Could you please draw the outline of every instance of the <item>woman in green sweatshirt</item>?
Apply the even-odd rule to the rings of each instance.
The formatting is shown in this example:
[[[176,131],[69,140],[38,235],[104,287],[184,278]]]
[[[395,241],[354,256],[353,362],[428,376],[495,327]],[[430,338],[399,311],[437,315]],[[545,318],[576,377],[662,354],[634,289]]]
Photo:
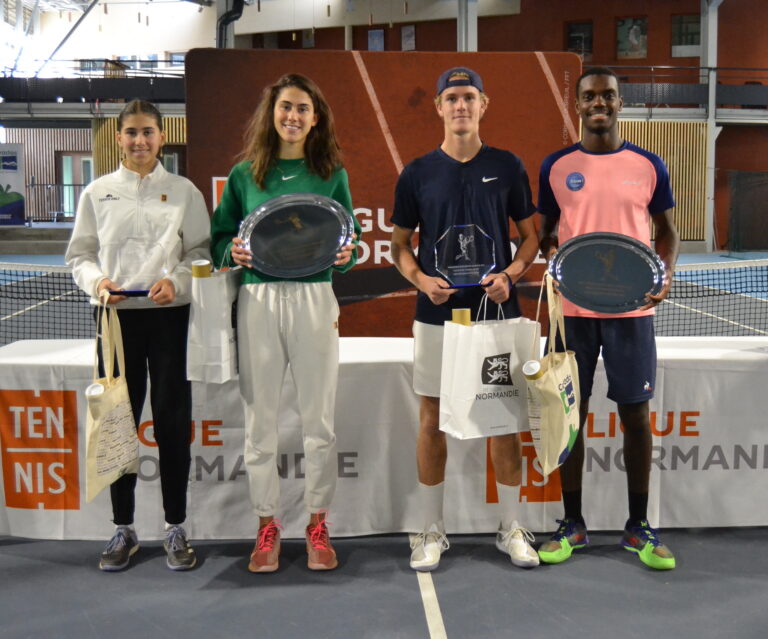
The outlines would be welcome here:
[[[248,568],[253,572],[271,572],[279,568],[280,524],[276,516],[279,502],[279,479],[277,469],[279,401],[286,367],[290,362],[298,399],[298,408],[302,423],[306,465],[304,502],[310,516],[306,534],[309,569],[328,570],[339,565],[327,531],[326,517],[335,489],[337,467],[334,410],[338,371],[338,305],[331,286],[332,271],[347,272],[356,262],[355,242],[341,247],[334,265],[321,272],[294,279],[274,277],[252,268],[252,253],[237,236],[241,221],[260,205],[282,194],[309,193],[331,197],[345,207],[354,221],[356,242],[362,229],[352,213],[351,196],[329,106],[319,89],[308,77],[289,73],[267,88],[246,130],[243,161],[233,167],[212,220],[212,255],[216,264],[227,263],[245,267],[238,302],[238,345],[240,389],[245,416],[245,461],[252,504],[259,519],[259,530]]]

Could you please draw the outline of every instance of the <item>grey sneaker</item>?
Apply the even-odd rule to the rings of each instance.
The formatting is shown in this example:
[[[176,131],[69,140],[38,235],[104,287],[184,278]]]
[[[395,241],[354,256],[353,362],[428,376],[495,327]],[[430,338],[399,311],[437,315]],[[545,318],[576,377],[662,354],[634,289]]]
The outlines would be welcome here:
[[[196,564],[196,557],[194,549],[189,545],[184,528],[180,525],[173,525],[166,532],[166,538],[164,542],[164,548],[167,554],[167,565],[169,569],[179,571],[192,569]]]
[[[127,526],[118,526],[112,538],[111,538],[101,556],[99,567],[102,571],[120,571],[128,566],[130,558],[139,548],[139,544],[135,531]]]

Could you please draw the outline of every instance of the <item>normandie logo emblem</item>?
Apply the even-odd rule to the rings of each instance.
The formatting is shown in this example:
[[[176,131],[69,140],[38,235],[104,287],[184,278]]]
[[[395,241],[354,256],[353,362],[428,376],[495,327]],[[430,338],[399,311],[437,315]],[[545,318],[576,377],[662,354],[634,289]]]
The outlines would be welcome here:
[[[505,353],[484,358],[481,375],[482,377],[482,383],[486,385],[501,385],[512,386],[513,384],[511,377],[510,364],[510,357],[511,353]]]

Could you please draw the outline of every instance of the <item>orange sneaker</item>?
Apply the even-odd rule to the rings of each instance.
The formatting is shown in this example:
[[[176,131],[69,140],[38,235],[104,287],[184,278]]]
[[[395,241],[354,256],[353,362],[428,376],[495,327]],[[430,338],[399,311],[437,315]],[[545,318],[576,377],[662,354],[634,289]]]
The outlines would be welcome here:
[[[338,562],[335,551],[330,542],[328,530],[325,518],[324,512],[321,519],[317,524],[311,524],[306,527],[306,541],[308,556],[308,568],[312,570],[330,570],[334,569],[338,566]]]
[[[280,539],[280,534],[279,530],[283,528],[278,519],[273,520],[259,528],[257,539],[248,564],[248,570],[255,573],[268,572],[273,572],[277,570],[279,565]]]

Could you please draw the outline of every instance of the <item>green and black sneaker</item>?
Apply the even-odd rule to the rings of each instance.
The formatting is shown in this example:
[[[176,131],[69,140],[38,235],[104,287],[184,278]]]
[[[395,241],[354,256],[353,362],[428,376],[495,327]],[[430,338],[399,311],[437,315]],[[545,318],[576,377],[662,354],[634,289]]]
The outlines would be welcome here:
[[[542,544],[538,550],[538,554],[541,562],[549,564],[559,564],[570,558],[574,550],[583,548],[589,544],[589,540],[585,523],[579,522],[572,518],[565,518],[557,521],[560,525],[556,532],[552,535],[550,539]]]
[[[656,570],[669,570],[674,569],[676,564],[674,555],[661,541],[656,530],[651,527],[647,521],[643,520],[634,526],[627,522],[622,540],[622,545],[626,550],[636,553],[644,564]]]

